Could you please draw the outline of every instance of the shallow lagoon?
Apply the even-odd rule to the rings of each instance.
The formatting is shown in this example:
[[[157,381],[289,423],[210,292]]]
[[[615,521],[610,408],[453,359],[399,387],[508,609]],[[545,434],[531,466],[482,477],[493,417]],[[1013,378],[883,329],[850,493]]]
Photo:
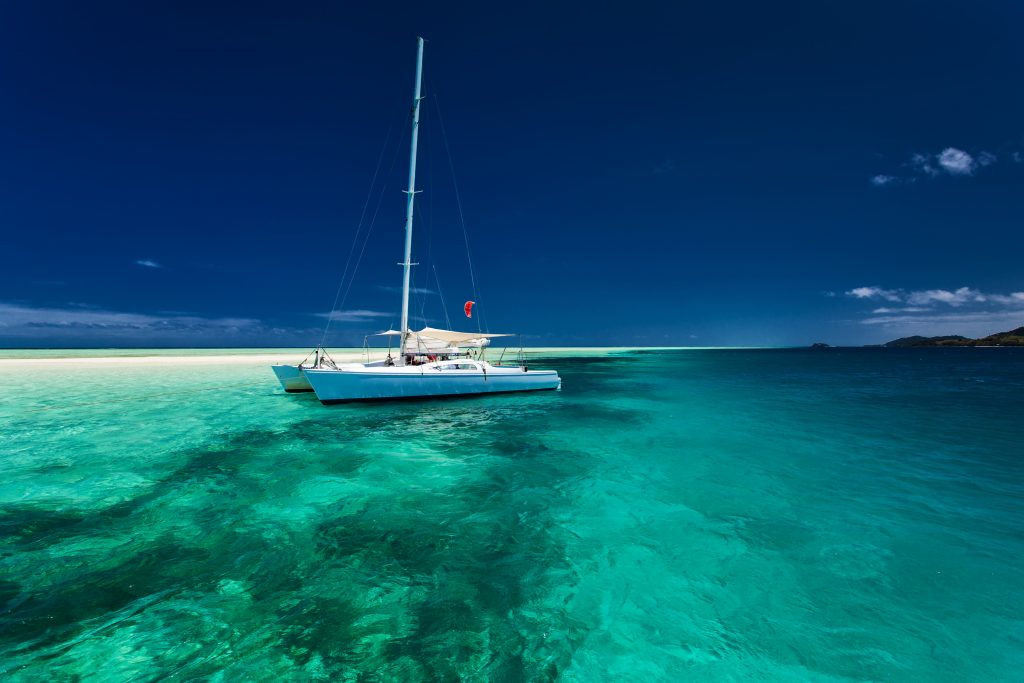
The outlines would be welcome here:
[[[1007,680],[1024,670],[1024,626],[1017,607],[1024,590],[1024,353],[1013,349],[830,350],[689,350],[561,352],[533,364],[559,369],[563,392],[382,405],[322,407],[311,395],[284,395],[265,364],[128,366],[0,365],[0,645],[2,674],[17,679],[148,680],[163,674],[220,680],[325,679],[549,680]]]

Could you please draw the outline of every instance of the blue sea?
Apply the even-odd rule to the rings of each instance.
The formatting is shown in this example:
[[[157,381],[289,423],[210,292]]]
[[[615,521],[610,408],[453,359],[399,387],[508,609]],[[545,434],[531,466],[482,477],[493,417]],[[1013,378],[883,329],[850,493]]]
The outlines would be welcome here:
[[[530,363],[561,372],[563,391],[466,399],[324,407],[310,394],[284,394],[265,363],[178,365],[0,364],[0,679],[18,681],[283,680],[378,681],[1008,681],[1024,673],[1024,349],[663,350],[549,354]]]

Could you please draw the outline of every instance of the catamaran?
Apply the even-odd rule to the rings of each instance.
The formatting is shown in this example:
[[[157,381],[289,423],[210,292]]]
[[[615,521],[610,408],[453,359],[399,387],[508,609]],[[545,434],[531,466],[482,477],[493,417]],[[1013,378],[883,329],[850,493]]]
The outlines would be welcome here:
[[[449,396],[559,389],[562,381],[555,370],[530,370],[521,352],[514,362],[492,364],[483,357],[491,339],[512,335],[480,332],[463,332],[427,327],[415,332],[409,328],[410,283],[414,209],[417,156],[424,40],[418,37],[412,120],[409,173],[406,207],[402,290],[401,329],[385,331],[382,335],[400,337],[395,357],[389,351],[386,359],[361,363],[336,363],[319,347],[297,366],[274,365],[274,371],[286,392],[313,391],[323,404],[358,401]]]

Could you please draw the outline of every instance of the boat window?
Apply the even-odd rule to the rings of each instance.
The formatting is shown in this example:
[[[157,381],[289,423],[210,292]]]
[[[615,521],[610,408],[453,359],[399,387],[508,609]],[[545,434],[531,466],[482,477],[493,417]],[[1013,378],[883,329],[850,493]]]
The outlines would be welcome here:
[[[435,366],[438,370],[444,371],[459,370],[468,370],[479,371],[480,368],[476,365],[471,363],[440,363]]]

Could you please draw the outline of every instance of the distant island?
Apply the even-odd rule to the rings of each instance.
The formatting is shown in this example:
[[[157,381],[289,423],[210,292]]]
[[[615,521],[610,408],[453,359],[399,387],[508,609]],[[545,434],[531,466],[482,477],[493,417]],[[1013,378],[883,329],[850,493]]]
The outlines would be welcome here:
[[[1011,331],[998,333],[977,339],[973,339],[958,335],[929,337],[919,336],[913,336],[897,339],[881,345],[887,348],[949,347],[978,347],[1001,346],[1024,346],[1024,325]]]

